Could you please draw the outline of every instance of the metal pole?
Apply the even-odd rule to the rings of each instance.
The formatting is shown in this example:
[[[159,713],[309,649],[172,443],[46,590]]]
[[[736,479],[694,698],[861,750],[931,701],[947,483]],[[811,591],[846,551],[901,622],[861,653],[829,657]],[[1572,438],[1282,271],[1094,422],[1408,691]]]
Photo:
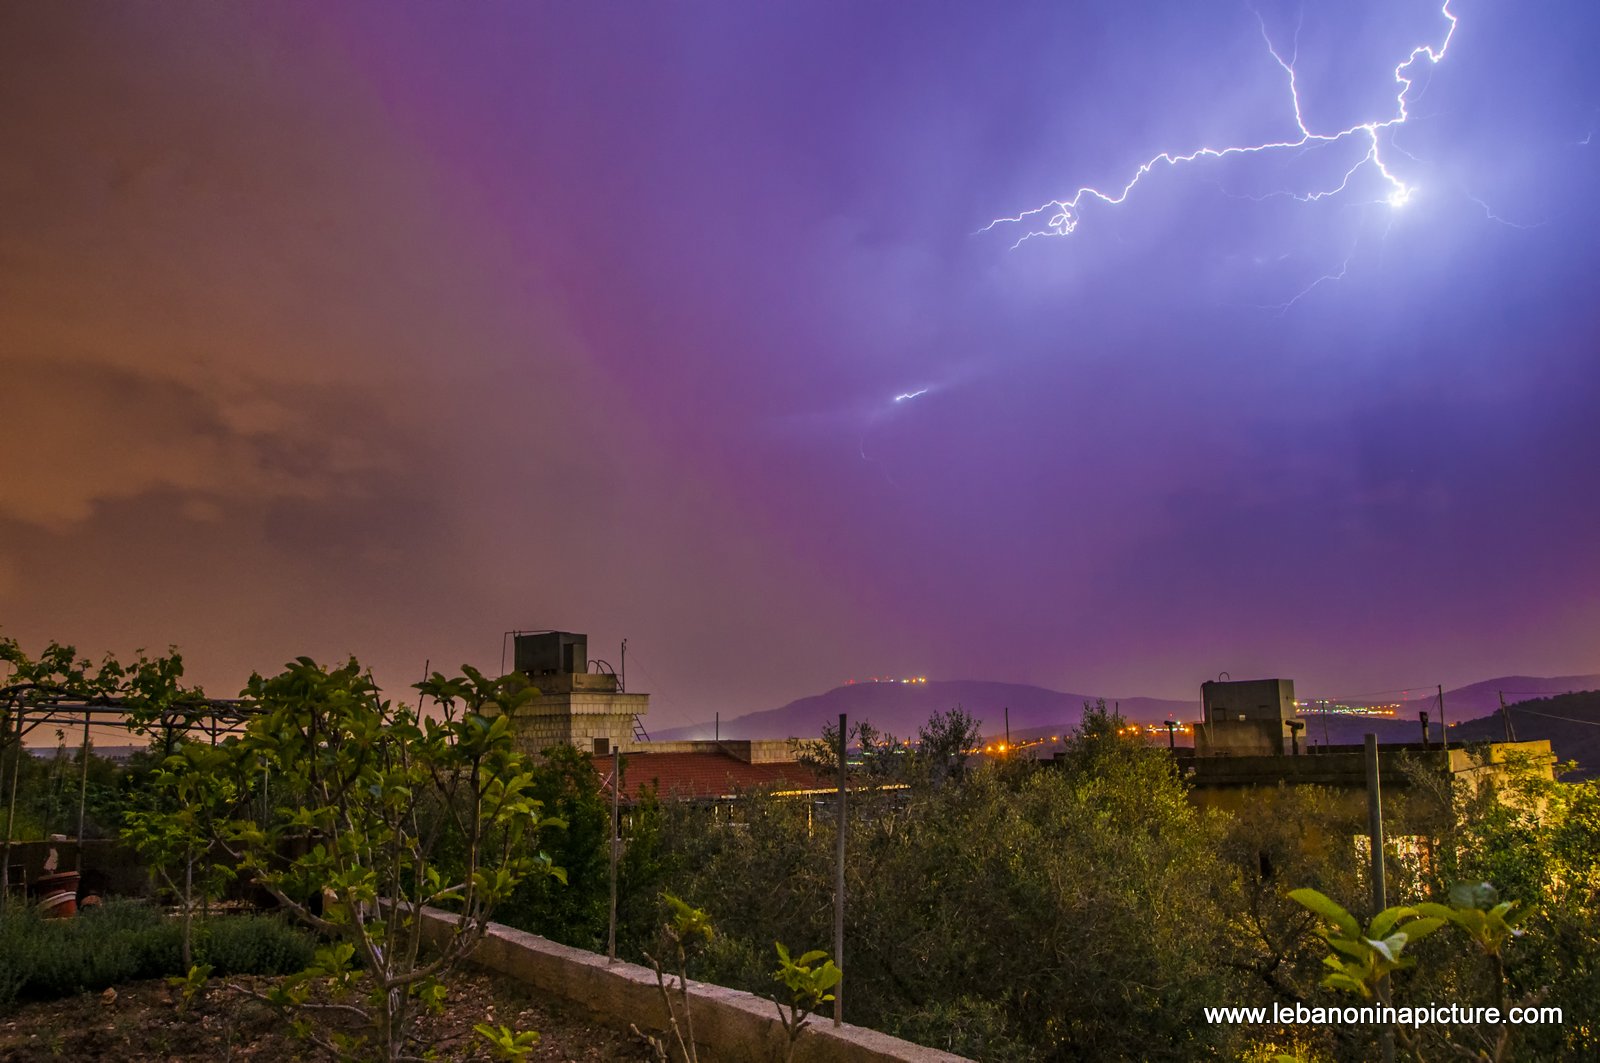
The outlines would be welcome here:
[[[1437,696],[1443,748],[1448,750],[1449,746],[1448,733],[1448,726],[1445,714],[1445,703],[1443,695],[1442,684],[1437,686]]]
[[[1009,753],[1011,746],[1011,738],[1009,726],[1009,708],[1005,706],[1004,710],[1006,751]]]
[[[24,715],[19,711],[16,716],[16,734],[12,759],[12,766],[6,828],[3,848],[0,852],[0,908],[4,907],[9,898],[10,877],[10,861],[14,826],[18,776],[20,772],[24,721]]]
[[[77,850],[76,869],[81,872],[83,867],[83,858],[87,778],[90,750],[90,736],[89,732],[90,714],[86,709],[84,720],[83,740],[81,754],[80,795],[77,829]]]
[[[1374,916],[1387,907],[1383,843],[1381,789],[1377,735],[1369,732],[1365,737],[1365,760],[1369,823],[1369,842],[1371,861],[1371,903]],[[1393,1028],[1385,1024],[1380,1036],[1383,1063],[1394,1063],[1395,1055]],[[1386,1006],[1390,999],[1388,980],[1385,976],[1378,988],[1379,1001]]]
[[[610,897],[608,943],[608,962],[615,962],[618,900],[618,859],[620,843],[619,831],[620,773],[620,746],[614,746],[612,781],[613,796],[611,812],[610,880]]]
[[[844,971],[845,858],[846,846],[847,732],[847,714],[841,713],[839,718],[838,777],[836,832],[836,851],[834,951],[834,961],[839,970]],[[834,989],[833,1023],[836,1028],[842,1024],[843,990],[843,975]]]
[[[1383,833],[1381,787],[1377,738],[1376,734],[1368,733],[1365,737],[1365,764],[1368,805],[1371,881],[1371,902],[1374,915],[1386,907],[1386,888],[1383,849]]]

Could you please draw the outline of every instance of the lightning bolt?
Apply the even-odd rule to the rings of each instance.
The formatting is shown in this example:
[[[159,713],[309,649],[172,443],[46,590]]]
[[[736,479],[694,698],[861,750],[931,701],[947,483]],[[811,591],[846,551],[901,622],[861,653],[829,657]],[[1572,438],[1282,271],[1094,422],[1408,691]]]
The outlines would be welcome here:
[[[1417,191],[1392,170],[1385,160],[1385,133],[1405,124],[1409,118],[1410,95],[1419,70],[1439,64],[1445,57],[1459,21],[1446,0],[1439,10],[1447,25],[1440,43],[1416,45],[1392,70],[1397,87],[1394,113],[1330,132],[1313,130],[1304,118],[1296,71],[1299,31],[1297,26],[1293,48],[1287,59],[1272,40],[1260,11],[1255,12],[1268,52],[1287,77],[1287,95],[1294,115],[1295,135],[1261,143],[1202,147],[1182,155],[1164,151],[1142,163],[1120,189],[1079,188],[1071,197],[1052,200],[1015,216],[996,218],[978,232],[986,232],[1005,225],[1042,225],[1024,232],[1011,247],[1015,248],[1034,237],[1069,237],[1083,220],[1082,208],[1092,199],[1113,207],[1125,202],[1144,178],[1159,167],[1174,169],[1203,160],[1286,152],[1349,141],[1366,142],[1366,152],[1330,187],[1302,192],[1277,192],[1307,203],[1341,194],[1364,167],[1372,170],[1389,186],[1385,202],[1395,209],[1405,205]],[[1403,154],[1390,135],[1388,147]]]

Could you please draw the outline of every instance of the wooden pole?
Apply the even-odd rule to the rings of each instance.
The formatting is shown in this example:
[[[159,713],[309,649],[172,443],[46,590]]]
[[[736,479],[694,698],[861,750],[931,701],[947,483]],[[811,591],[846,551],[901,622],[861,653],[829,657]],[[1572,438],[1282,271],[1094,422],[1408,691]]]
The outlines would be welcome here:
[[[845,971],[844,952],[846,818],[847,766],[847,714],[841,713],[839,717],[838,780],[836,828],[836,858],[834,930],[834,962],[841,972]],[[834,988],[833,1024],[836,1028],[842,1024],[843,993],[844,979],[842,973],[840,981]]]

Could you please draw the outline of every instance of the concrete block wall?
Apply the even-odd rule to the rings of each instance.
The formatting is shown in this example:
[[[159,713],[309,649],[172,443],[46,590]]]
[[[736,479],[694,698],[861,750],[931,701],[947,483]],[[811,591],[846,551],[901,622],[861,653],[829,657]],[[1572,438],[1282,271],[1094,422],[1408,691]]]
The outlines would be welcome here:
[[[541,937],[494,923],[471,959],[474,964],[586,1008],[606,1024],[625,1029],[631,1023],[658,1035],[669,1027],[653,970],[624,962],[609,964],[604,956],[552,942]],[[699,1058],[707,1063],[755,1063],[784,1060],[785,1036],[774,1004],[764,997],[691,980],[689,992]],[[835,1028],[827,1017],[814,1017],[803,1031],[793,1058],[800,1063],[961,1063],[964,1057],[914,1044],[879,1032],[847,1024]],[[454,917],[432,910],[425,912],[432,934],[445,934]]]

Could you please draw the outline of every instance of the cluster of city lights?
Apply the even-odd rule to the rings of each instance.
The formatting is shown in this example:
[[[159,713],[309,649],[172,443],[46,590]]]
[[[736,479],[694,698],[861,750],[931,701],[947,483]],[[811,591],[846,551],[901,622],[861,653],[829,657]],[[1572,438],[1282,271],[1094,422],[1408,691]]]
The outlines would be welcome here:
[[[1166,737],[1170,731],[1180,734],[1189,734],[1193,730],[1189,724],[1174,722],[1170,729],[1166,723],[1148,724],[1144,725],[1132,724],[1119,729],[1118,733],[1127,736]]]
[[[876,683],[899,684],[925,684],[929,681],[926,676],[905,677],[871,676],[861,680],[850,678],[845,681],[845,685],[854,685],[858,683]]]
[[[1304,701],[1297,700],[1294,704],[1297,710],[1304,713],[1366,717],[1394,717],[1403,706],[1399,702],[1375,705],[1353,705],[1322,700]]]
[[[1020,739],[1013,741],[999,741],[966,750],[968,755],[1005,755],[1045,745],[1061,744],[1064,740],[1064,735],[1051,735],[1032,739]],[[1169,729],[1166,723],[1130,724],[1118,729],[1119,736],[1152,738],[1169,736]],[[1178,734],[1189,735],[1193,729],[1191,725],[1174,721],[1170,731]]]

